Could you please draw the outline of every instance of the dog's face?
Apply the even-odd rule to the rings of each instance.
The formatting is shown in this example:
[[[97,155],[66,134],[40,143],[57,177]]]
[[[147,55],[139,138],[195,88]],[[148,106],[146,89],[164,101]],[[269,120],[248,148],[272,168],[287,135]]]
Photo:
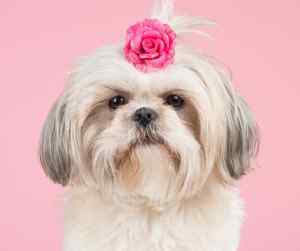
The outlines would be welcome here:
[[[45,171],[52,180],[63,185],[67,184],[93,186],[104,194],[114,194],[139,197],[154,201],[166,201],[194,196],[199,191],[212,171],[215,170],[227,181],[238,178],[245,173],[256,150],[257,145],[256,126],[245,103],[235,92],[223,73],[211,62],[179,47],[174,64],[162,71],[147,73],[141,73],[123,59],[121,50],[117,47],[110,47],[101,50],[81,63],[72,74],[70,83],[51,111],[45,125],[41,140],[41,161]]]

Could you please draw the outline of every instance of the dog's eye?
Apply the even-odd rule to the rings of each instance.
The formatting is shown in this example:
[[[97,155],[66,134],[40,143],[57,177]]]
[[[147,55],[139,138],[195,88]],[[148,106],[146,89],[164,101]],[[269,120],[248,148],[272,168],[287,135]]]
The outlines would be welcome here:
[[[125,97],[120,95],[118,95],[113,97],[109,100],[108,104],[111,109],[116,109],[120,106],[126,104],[127,102]]]
[[[179,109],[183,107],[184,103],[184,99],[181,97],[177,95],[173,94],[166,97],[166,104],[167,104],[174,107],[174,108]]]

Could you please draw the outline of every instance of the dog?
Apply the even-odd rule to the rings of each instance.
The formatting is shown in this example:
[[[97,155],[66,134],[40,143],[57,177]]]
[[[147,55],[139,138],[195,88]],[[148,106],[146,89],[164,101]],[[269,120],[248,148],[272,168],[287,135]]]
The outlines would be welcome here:
[[[91,55],[81,59],[70,75],[67,86],[52,108],[44,125],[40,143],[40,156],[42,167],[51,180],[66,187],[64,226],[64,251],[237,251],[243,215],[243,205],[235,183],[250,169],[258,151],[259,140],[257,125],[245,101],[232,86],[230,77],[219,64],[188,46],[184,40],[177,39],[187,32],[201,33],[198,28],[212,23],[202,18],[183,16],[174,16],[172,2],[164,0],[157,3],[150,18],[129,27],[125,41],[99,49]]]

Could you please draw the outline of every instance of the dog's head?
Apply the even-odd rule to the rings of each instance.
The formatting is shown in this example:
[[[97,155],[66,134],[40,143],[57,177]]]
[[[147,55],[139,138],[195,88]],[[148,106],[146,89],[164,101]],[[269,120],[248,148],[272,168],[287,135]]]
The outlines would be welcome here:
[[[164,70],[146,73],[140,71],[126,61],[121,45],[105,47],[80,62],[71,75],[69,83],[65,90],[52,109],[45,124],[41,138],[40,153],[42,165],[47,175],[55,182],[64,185],[80,185],[93,186],[104,194],[121,194],[137,196],[153,200],[166,201],[176,198],[184,198],[192,196],[198,192],[214,169],[227,182],[238,179],[248,171],[251,159],[255,156],[258,142],[256,125],[246,104],[230,84],[230,80],[216,64],[182,45],[177,44],[174,62]],[[175,31],[193,24],[193,19],[182,22],[174,22],[173,26]]]

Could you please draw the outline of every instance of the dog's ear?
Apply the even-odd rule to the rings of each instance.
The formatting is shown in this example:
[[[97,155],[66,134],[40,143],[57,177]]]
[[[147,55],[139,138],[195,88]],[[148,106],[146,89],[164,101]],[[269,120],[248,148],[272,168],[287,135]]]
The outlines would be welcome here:
[[[259,144],[258,129],[256,123],[248,106],[242,97],[236,94],[232,96],[230,107],[230,111],[227,120],[227,136],[225,148],[225,161],[224,165],[228,174],[234,179],[239,179],[242,175],[246,174],[251,164],[251,160],[256,156],[258,149]]]
[[[70,179],[71,171],[70,143],[68,141],[70,132],[67,123],[65,113],[66,106],[59,100],[54,104],[49,114],[44,125],[40,140],[40,147],[39,151],[41,164],[47,176],[55,182],[60,184],[64,186],[67,185]]]

